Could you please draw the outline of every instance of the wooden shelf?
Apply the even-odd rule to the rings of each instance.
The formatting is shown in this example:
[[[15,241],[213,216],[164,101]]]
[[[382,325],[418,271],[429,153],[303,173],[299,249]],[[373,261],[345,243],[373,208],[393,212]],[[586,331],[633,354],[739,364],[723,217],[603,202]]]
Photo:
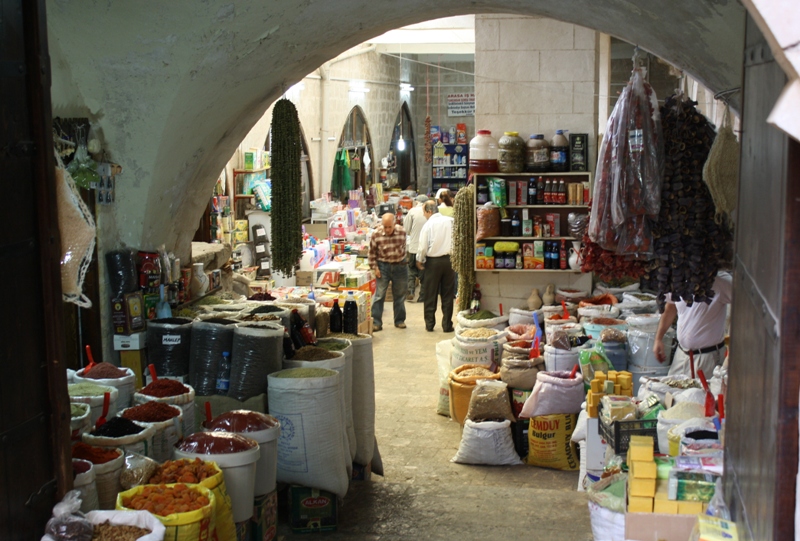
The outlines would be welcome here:
[[[251,195],[237,194],[233,197],[236,199],[249,199],[255,197],[255,195],[253,194]]]
[[[536,177],[540,176],[544,177],[557,176],[591,176],[591,171],[571,171],[569,172],[558,172],[536,173],[532,172],[508,173],[475,173],[474,176],[485,177],[489,176],[494,177],[508,178],[513,177]]]
[[[550,204],[546,205],[507,205],[503,208],[518,209],[532,208],[535,209],[552,209],[567,208],[584,209],[588,209],[588,205],[559,205]],[[476,205],[477,208],[483,207],[485,205]]]
[[[249,174],[263,172],[271,169],[270,167],[267,167],[263,168],[250,170],[242,169],[234,169],[234,173],[238,175],[239,174]]]
[[[181,304],[177,305],[173,310],[180,310],[191,305],[204,298],[214,294],[222,289],[221,286],[211,290],[207,292],[201,296],[190,300]]]
[[[495,241],[514,240],[526,241],[533,240],[546,240],[550,241],[559,240],[564,240],[573,241],[578,240],[577,238],[564,236],[544,237],[524,237],[516,236],[518,237],[508,236],[496,236],[484,238],[476,242],[483,242],[489,240]]]
[[[477,272],[521,272],[548,273],[560,273],[583,274],[579,270],[577,271],[569,269],[565,270],[557,269],[483,269],[475,268],[474,270]]]

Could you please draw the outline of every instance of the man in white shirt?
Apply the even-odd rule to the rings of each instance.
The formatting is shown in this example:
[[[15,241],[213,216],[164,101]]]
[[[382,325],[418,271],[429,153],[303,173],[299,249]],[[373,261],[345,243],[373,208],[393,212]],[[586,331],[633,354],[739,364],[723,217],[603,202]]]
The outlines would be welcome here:
[[[415,302],[422,302],[422,285],[424,277],[424,270],[417,269],[416,260],[418,250],[420,233],[427,220],[423,212],[423,204],[428,201],[428,197],[424,195],[419,195],[416,199],[416,205],[406,214],[403,225],[406,231],[408,242],[407,248],[409,273],[408,282],[408,302],[414,302],[417,278],[419,279],[420,285],[420,294]]]
[[[665,310],[661,317],[654,343],[653,352],[660,363],[667,360],[662,338],[678,316],[677,330],[678,346],[669,373],[671,375],[683,374],[695,378],[697,370],[702,369],[707,378],[711,378],[714,368],[724,362],[726,350],[724,340],[727,306],[732,301],[732,276],[727,273],[718,273],[712,288],[715,293],[711,303],[695,302],[690,307],[683,301],[675,303],[668,294]]]
[[[439,213],[435,201],[427,201],[422,208],[427,221],[420,234],[417,262],[418,268],[425,269],[425,279],[422,289],[426,330],[430,332],[434,331],[437,302],[437,297],[440,293],[443,314],[442,323],[443,331],[447,333],[453,332],[452,316],[455,293],[455,274],[451,266],[450,255],[452,239],[453,218],[445,216]]]

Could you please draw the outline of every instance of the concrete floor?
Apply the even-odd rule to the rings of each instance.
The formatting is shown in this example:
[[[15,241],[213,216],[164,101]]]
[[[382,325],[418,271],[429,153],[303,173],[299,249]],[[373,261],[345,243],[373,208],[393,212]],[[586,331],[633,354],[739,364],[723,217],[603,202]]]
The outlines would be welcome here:
[[[374,349],[377,405],[376,432],[386,477],[373,476],[372,482],[352,482],[341,512],[338,532],[324,535],[331,540],[457,539],[518,540],[557,539],[561,541],[592,540],[585,494],[576,491],[578,472],[563,472],[527,466],[504,467],[459,465],[449,462],[459,447],[461,427],[456,423],[435,413],[439,388],[435,355],[436,342],[454,336],[442,333],[439,320],[434,333],[425,332],[421,303],[406,303],[408,329],[400,330],[389,324],[374,336]],[[291,534],[286,524],[280,524],[280,537],[286,540],[308,538],[304,535]],[[386,302],[384,321],[392,322],[391,303]]]

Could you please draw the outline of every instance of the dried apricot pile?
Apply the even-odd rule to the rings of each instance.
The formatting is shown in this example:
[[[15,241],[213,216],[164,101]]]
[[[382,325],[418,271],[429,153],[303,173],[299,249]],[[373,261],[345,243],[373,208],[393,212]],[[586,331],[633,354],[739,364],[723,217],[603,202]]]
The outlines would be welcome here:
[[[218,473],[218,471],[213,464],[195,458],[194,460],[186,459],[166,461],[158,468],[150,479],[148,484],[194,483],[198,483]]]
[[[210,500],[194,487],[189,487],[185,484],[180,483],[172,486],[160,485],[147,485],[136,495],[123,498],[123,506],[128,509],[139,510],[145,510],[160,516],[166,516],[176,513],[184,513],[200,509],[210,504]]]

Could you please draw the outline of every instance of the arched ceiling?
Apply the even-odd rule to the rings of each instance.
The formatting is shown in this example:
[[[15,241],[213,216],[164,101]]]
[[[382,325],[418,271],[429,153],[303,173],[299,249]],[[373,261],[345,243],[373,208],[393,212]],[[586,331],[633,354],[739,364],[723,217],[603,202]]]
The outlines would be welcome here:
[[[388,30],[434,18],[471,13],[507,13],[544,16],[592,28],[634,43],[682,68],[714,91],[740,86],[745,11],[737,0],[673,0],[667,3],[650,0],[437,0],[419,0],[362,2],[357,0],[301,0],[282,2],[212,0],[196,1],[48,0],[47,13],[53,72],[53,103],[55,113],[87,114],[100,126],[104,143],[112,158],[125,167],[113,209],[100,217],[100,247],[124,244],[135,247],[181,249],[188,245],[218,174],[244,136],[282,91],[339,53]]]

